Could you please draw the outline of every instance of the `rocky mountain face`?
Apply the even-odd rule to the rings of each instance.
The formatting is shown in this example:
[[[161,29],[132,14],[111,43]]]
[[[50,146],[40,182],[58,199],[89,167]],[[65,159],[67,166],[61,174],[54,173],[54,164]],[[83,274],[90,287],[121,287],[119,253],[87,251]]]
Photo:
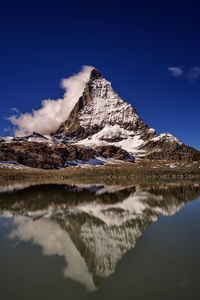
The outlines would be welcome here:
[[[42,135],[35,132],[31,135],[23,137],[0,137],[0,160],[5,161],[15,161],[28,166],[49,169],[67,166],[68,162],[77,160],[81,163],[97,157],[111,158],[130,162],[134,162],[134,159],[141,158],[153,160],[196,161],[200,161],[200,152],[184,144],[180,140],[168,133],[156,134],[155,130],[143,122],[135,110],[132,105],[123,100],[113,89],[110,82],[105,79],[96,69],[93,69],[81,97],[77,101],[67,120],[62,124],[58,130],[50,135]]]
[[[126,151],[118,147],[113,146],[92,148],[78,145],[58,144],[49,144],[46,142],[35,142],[20,141],[16,142],[8,142],[10,143],[2,142],[0,144],[0,161],[14,161],[20,164],[34,168],[53,169],[59,168],[76,164],[77,163],[90,163],[91,160],[95,160],[98,157],[111,158],[125,161],[130,162],[134,162],[134,158]]]
[[[76,104],[69,117],[61,126],[56,133],[67,135],[71,135],[78,139],[82,139],[91,136],[109,126],[113,126],[117,125],[126,130],[139,133],[146,138],[154,135],[154,131],[149,129],[145,123],[143,123],[133,107],[129,104],[121,99],[119,95],[112,89],[111,83],[104,79],[100,73],[95,69],[93,69],[90,76],[90,81],[87,83],[82,95]],[[115,141],[122,139],[119,135]]]
[[[200,152],[192,148],[185,145],[179,140],[168,133],[156,135],[155,130],[144,123],[138,115],[133,107],[125,101],[121,99],[119,95],[113,90],[110,82],[103,78],[101,74],[94,68],[91,73],[89,82],[86,85],[82,95],[76,104],[66,121],[60,126],[55,135],[62,137],[73,143],[86,145],[91,147],[113,145],[121,148],[127,151],[136,157],[160,160],[164,159],[171,160],[184,160],[189,161],[200,160]]]

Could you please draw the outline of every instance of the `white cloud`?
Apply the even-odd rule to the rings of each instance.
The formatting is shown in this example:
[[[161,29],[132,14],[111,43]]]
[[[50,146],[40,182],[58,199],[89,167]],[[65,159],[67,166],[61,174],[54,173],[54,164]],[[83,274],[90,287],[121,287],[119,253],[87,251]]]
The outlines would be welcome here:
[[[171,76],[176,77],[181,77],[183,75],[183,71],[181,67],[170,67],[167,69],[171,72]]]
[[[38,132],[42,134],[49,134],[59,128],[60,124],[66,120],[77,101],[82,94],[83,90],[85,86],[86,82],[88,82],[90,73],[93,67],[89,66],[84,66],[81,72],[66,79],[63,79],[61,83],[65,91],[63,98],[55,100],[50,99],[42,101],[42,107],[38,110],[34,110],[30,113],[26,113],[18,115],[13,115],[8,118],[11,122],[16,128],[14,132],[16,136],[22,136],[30,134],[34,131]],[[19,112],[15,107],[14,111]]]
[[[20,113],[19,111],[16,107],[12,107],[11,109],[13,112]]]
[[[200,79],[200,68],[199,66],[195,66],[183,71],[183,67],[169,67],[168,69],[173,77],[180,78],[180,77],[189,79],[193,82],[195,82],[199,77]]]
[[[200,67],[195,67],[191,68],[188,72],[188,73],[187,77],[193,79],[195,79],[200,78]]]

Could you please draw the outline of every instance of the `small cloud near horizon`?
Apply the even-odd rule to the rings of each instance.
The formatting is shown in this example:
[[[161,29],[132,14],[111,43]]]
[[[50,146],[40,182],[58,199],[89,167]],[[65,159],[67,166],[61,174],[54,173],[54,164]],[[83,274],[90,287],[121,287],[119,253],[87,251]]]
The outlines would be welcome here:
[[[181,77],[182,76],[184,72],[183,73],[182,67],[170,67],[167,69],[171,72],[171,76],[176,77]]]
[[[200,68],[199,66],[196,66],[192,67],[187,70],[183,70],[183,67],[168,67],[167,69],[171,74],[172,77],[181,78],[186,78],[192,80],[193,82],[200,78]]]
[[[194,67],[190,69],[187,76],[188,78],[195,79],[200,78],[200,67]]]

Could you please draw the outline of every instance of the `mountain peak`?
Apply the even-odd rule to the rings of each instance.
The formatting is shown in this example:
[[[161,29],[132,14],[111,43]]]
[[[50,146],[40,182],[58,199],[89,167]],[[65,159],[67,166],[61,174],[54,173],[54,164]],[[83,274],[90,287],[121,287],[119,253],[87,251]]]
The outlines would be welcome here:
[[[112,140],[119,141],[125,139],[121,136],[125,132],[129,135],[135,136],[137,134],[141,133],[141,135],[145,137],[154,136],[155,131],[150,131],[148,127],[140,118],[133,107],[121,98],[113,89],[111,83],[104,78],[98,70],[94,68],[90,74],[90,81],[86,85],[82,95],[71,112],[68,118],[60,127],[55,134],[61,134],[65,136],[73,137],[76,142],[93,135],[101,131],[108,137],[101,138],[107,143]]]
[[[194,161],[200,159],[200,152],[185,145],[175,137],[167,133],[156,135],[155,130],[142,121],[133,106],[122,99],[113,89],[111,83],[104,78],[98,70],[94,68],[91,72],[89,81],[86,85],[81,97],[79,99],[65,122],[61,124],[60,128],[56,131],[56,135],[60,135],[62,139],[67,140],[68,143],[87,146],[92,148],[100,146],[108,146],[112,145],[123,149],[136,157],[141,158],[164,160],[179,160]]]
[[[100,72],[96,69],[95,68],[91,71],[90,76],[90,80],[96,80],[94,79],[102,78],[102,76]]]

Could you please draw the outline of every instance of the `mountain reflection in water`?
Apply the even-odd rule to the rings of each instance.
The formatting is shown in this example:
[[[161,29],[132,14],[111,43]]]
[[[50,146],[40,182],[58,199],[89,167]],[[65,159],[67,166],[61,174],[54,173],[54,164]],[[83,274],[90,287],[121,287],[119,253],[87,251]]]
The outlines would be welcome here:
[[[0,194],[0,212],[2,217],[9,218],[13,218],[15,225],[9,234],[10,239],[18,239],[22,241],[31,241],[33,244],[41,246],[43,255],[56,255],[64,257],[66,263],[63,274],[67,278],[72,279],[82,284],[89,290],[95,290],[101,283],[105,279],[115,272],[116,266],[126,252],[135,246],[139,238],[147,227],[158,219],[159,214],[172,216],[188,202],[197,198],[200,194],[200,188],[199,184],[185,185],[134,186],[128,187],[95,185],[91,186],[81,185],[74,186],[66,185],[51,185],[40,185],[21,187],[17,186],[13,191],[9,186],[8,192],[4,186],[4,192]]]

